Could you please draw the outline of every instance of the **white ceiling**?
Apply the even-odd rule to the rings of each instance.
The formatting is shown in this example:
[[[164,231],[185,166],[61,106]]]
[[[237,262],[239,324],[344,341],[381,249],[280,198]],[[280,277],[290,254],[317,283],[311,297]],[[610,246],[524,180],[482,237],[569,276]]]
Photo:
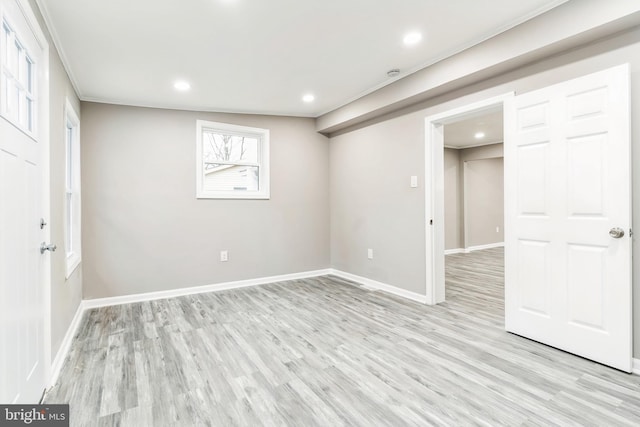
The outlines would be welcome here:
[[[193,110],[242,112],[316,117],[525,21],[568,0],[204,0],[37,0],[81,99],[121,104]],[[424,35],[421,43],[408,47],[401,41],[408,31],[419,31]],[[189,92],[179,93],[172,86],[178,78],[190,81],[192,88]],[[309,92],[315,94],[316,100],[307,105],[300,98]],[[390,78],[385,74],[394,67],[401,70],[400,77]]]
[[[503,142],[503,113],[502,106],[490,112],[484,112],[454,123],[448,124],[444,126],[444,145],[449,148],[453,148],[460,149]],[[477,132],[483,132],[485,136],[479,139],[474,137]]]

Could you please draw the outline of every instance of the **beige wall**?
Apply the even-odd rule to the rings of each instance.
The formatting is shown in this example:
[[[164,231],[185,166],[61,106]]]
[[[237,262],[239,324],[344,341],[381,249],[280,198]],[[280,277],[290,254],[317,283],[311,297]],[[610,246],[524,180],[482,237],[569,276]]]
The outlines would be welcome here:
[[[330,147],[331,157],[330,191],[331,199],[331,264],[333,268],[398,286],[414,292],[424,292],[425,271],[416,267],[424,264],[424,226],[416,228],[424,219],[424,196],[423,183],[417,188],[410,188],[410,175],[422,176],[423,158],[415,154],[422,151],[422,141],[414,135],[413,117],[403,117],[390,122],[379,123],[354,133],[332,138]],[[374,252],[374,260],[367,259],[367,251],[370,247]]]
[[[82,158],[84,293],[86,299],[134,294],[316,270],[329,267],[328,139],[315,132],[313,119],[208,113],[142,108],[82,102]],[[196,200],[195,144],[197,119],[210,120],[270,129],[271,200]],[[219,262],[220,250],[228,250],[229,262]]]
[[[416,192],[410,191],[402,186],[410,172],[424,178],[424,174],[431,172],[424,169],[424,123],[425,117],[512,91],[523,93],[627,62],[631,64],[632,110],[640,111],[640,28],[597,43],[537,62],[526,67],[492,78],[458,91],[454,100],[449,94],[444,100],[438,98],[393,114],[331,138],[331,190],[332,264],[344,271],[360,275],[408,290],[425,294],[425,201],[423,188]],[[635,356],[640,357],[640,257],[634,257],[634,294]],[[640,224],[640,167],[633,170],[633,186],[634,225]],[[369,263],[362,249],[373,242],[392,256],[376,258]],[[633,141],[633,165],[640,165],[640,146],[636,137]],[[640,120],[636,113],[633,117],[632,135],[640,135]],[[348,181],[349,171],[357,173],[357,184]],[[381,153],[389,153],[391,160],[381,160]],[[640,251],[638,240],[634,240],[634,251]]]
[[[503,242],[504,238],[503,227],[504,218],[503,207],[503,143],[462,149],[444,148],[444,202],[445,224],[445,250],[458,249]],[[500,231],[495,231],[498,226]]]
[[[34,0],[30,0],[30,4],[40,23],[42,29],[49,42],[50,126],[50,217],[48,221],[51,231],[51,242],[58,246],[58,251],[51,253],[51,358],[55,358],[69,326],[82,299],[82,263],[67,280],[65,276],[66,270],[64,244],[64,211],[65,189],[65,132],[64,109],[66,98],[80,115],[80,102],[74,90],[45,24]]]
[[[463,173],[464,177],[463,191],[464,195],[464,231],[465,247],[470,248],[504,242],[504,174],[503,157],[464,161]]]
[[[444,148],[444,192],[445,236],[445,250],[464,248],[463,198],[462,175],[462,170],[460,162],[460,152],[463,150]]]

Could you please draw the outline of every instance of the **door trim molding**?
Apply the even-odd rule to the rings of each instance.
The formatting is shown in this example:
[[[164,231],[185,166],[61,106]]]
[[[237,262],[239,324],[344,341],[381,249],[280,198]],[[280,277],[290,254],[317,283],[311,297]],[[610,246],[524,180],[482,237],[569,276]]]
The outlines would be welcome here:
[[[425,191],[426,233],[425,237],[426,269],[425,293],[426,303],[430,305],[441,303],[445,300],[444,253],[444,144],[444,125],[463,119],[473,114],[500,106],[515,95],[514,92],[508,92],[501,95],[470,103],[466,105],[433,115],[425,117]],[[429,225],[432,219],[434,225]]]

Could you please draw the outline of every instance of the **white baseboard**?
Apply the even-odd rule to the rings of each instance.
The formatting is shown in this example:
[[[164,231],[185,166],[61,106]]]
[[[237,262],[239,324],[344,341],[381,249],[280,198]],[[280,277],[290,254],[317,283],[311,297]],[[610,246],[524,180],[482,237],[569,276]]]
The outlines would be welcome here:
[[[49,386],[55,385],[67,355],[70,349],[73,339],[75,336],[83,316],[85,309],[83,301],[81,301],[69,326],[61,344],[52,363],[50,373]]]
[[[360,276],[338,270],[332,269],[330,274],[345,279],[358,283],[368,288],[379,290],[398,296],[422,303],[426,305],[426,295],[422,295],[414,292],[405,290],[398,287],[380,282]]]
[[[632,373],[638,375],[640,375],[640,359],[635,359],[634,357],[632,367]]]
[[[467,252],[472,252],[474,251],[488,249],[500,247],[504,247],[504,242],[496,242],[498,243],[487,244],[485,245],[471,246],[466,249]]]
[[[463,248],[459,248],[455,249],[449,249],[444,251],[444,254],[447,255],[458,254],[462,253],[466,253],[466,250]]]
[[[475,251],[494,248],[500,247],[504,247],[504,242],[498,242],[490,244],[483,245],[471,246],[467,248],[463,248],[449,249],[444,251],[444,254],[447,255],[465,253],[469,253]]]
[[[85,309],[140,302],[183,296],[203,293],[220,291],[261,285],[283,281],[302,279],[331,274],[331,269],[319,270],[296,273],[252,279],[199,286],[162,291],[111,297],[83,300],[83,305]]]

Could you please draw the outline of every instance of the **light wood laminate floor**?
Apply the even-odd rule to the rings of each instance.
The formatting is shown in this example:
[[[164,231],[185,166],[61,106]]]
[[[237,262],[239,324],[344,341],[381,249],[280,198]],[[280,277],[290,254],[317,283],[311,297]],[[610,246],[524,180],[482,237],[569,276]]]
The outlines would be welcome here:
[[[447,303],[431,307],[379,292],[369,291],[330,276],[206,294],[96,309],[86,313],[56,386],[46,395],[46,403],[70,403],[73,426],[284,426],[403,426],[407,425],[558,426],[582,425],[607,426],[640,426],[640,379],[503,331],[503,269],[501,248],[471,253],[447,256]]]

